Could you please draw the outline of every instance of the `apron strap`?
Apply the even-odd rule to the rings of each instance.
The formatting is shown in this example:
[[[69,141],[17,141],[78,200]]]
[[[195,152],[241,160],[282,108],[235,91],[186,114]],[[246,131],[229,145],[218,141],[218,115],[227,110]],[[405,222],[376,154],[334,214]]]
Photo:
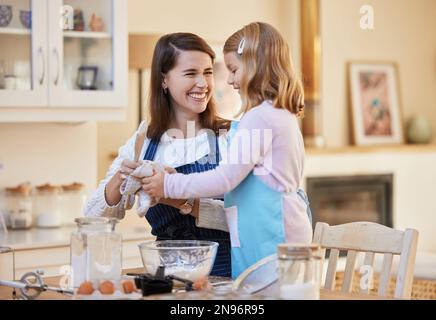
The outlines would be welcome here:
[[[309,218],[311,224],[311,226],[313,222],[312,219],[312,213],[310,207],[310,203],[308,197],[306,193],[303,189],[301,189],[301,188],[297,190],[297,193],[304,202],[306,203],[307,207],[307,214]]]

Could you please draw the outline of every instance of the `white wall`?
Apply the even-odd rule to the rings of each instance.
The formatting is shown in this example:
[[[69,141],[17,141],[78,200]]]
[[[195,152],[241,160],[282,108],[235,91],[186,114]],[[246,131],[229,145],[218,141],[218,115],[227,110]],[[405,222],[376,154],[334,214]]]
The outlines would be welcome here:
[[[349,145],[349,130],[346,82],[346,62],[351,61],[393,61],[398,63],[400,80],[400,90],[404,122],[414,114],[422,113],[430,118],[433,126],[433,131],[436,132],[436,0],[321,0],[322,73],[322,84],[323,128],[327,146],[333,147]],[[371,31],[361,30],[359,25],[360,17],[359,8],[366,4],[373,5],[375,16],[375,29]]]
[[[0,187],[13,186],[23,182],[28,181],[34,185],[46,183],[57,184],[68,184],[74,182],[84,183],[89,188],[93,188],[97,177],[96,170],[97,161],[96,152],[97,144],[95,123],[75,124],[6,124],[0,123],[0,162],[4,167],[0,172]]]
[[[254,21],[261,21],[268,22],[279,28],[281,20],[281,8],[279,0],[190,0],[178,1],[128,0],[129,8],[129,31],[133,32],[162,34],[180,31],[196,33],[211,42],[222,42],[235,31],[244,25]]]

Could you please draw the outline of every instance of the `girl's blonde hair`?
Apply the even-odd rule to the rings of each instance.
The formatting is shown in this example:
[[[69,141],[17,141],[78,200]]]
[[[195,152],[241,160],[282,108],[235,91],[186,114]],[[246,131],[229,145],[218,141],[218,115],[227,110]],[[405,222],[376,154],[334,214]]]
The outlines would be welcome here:
[[[242,100],[242,107],[240,113],[246,112],[266,100],[272,100],[274,107],[286,109],[299,116],[303,116],[304,104],[304,92],[301,82],[296,75],[293,66],[288,45],[278,31],[272,26],[268,24],[260,22],[255,22],[245,26],[236,32],[227,39],[224,46],[224,54],[234,52],[237,57],[241,59],[243,67],[243,73],[242,80],[240,84],[240,93]],[[241,47],[243,38],[245,43]]]

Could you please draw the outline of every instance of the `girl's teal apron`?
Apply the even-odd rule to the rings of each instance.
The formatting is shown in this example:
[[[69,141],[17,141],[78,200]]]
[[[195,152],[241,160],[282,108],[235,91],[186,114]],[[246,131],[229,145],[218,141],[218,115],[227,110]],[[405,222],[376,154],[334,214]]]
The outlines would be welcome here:
[[[286,242],[284,228],[284,219],[282,209],[282,197],[286,194],[277,191],[269,187],[255,175],[253,171],[233,190],[225,194],[224,199],[224,205],[229,226],[231,241],[232,278],[235,279],[247,268],[261,259],[270,255],[276,253],[278,244]],[[307,205],[309,218],[311,221],[311,215],[308,200],[303,190],[299,189],[296,193],[304,200]],[[236,130],[237,122],[233,122],[231,130],[229,134],[229,139],[232,139]]]

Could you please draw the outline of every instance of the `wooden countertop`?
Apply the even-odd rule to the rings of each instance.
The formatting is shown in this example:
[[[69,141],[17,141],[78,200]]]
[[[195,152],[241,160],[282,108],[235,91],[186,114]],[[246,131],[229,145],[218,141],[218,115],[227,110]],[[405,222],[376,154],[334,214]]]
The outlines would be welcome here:
[[[381,297],[372,295],[349,293],[344,293],[337,291],[333,291],[322,289],[321,288],[320,295],[321,300],[395,300],[394,298],[388,297]],[[63,295],[55,292],[51,292],[47,291],[42,293],[38,298],[38,300],[72,300],[71,296]],[[12,295],[12,289],[5,287],[0,287],[0,300],[11,299]],[[60,277],[47,277],[43,279],[47,285],[54,286],[59,286]],[[127,270],[124,270],[123,274],[128,272],[137,273],[142,273],[145,271],[142,269],[131,269]]]

